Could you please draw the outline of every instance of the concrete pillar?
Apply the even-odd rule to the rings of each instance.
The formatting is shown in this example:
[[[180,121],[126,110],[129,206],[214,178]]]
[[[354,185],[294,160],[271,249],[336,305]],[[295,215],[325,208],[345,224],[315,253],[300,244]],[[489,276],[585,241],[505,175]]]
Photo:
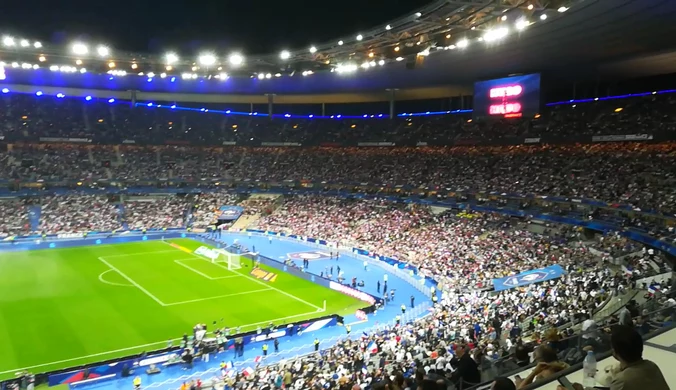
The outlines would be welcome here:
[[[274,94],[267,94],[268,110],[268,115],[272,120],[273,114],[274,98]]]
[[[395,108],[395,101],[396,89],[388,89],[389,95],[389,118],[393,120],[396,116]]]

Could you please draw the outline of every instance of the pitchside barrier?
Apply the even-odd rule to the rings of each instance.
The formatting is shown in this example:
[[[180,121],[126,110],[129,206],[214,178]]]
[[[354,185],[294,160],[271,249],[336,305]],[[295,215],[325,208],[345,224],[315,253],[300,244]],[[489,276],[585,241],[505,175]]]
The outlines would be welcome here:
[[[247,229],[245,232],[253,235],[267,237],[271,236],[283,241],[300,242],[308,246],[337,251],[344,255],[355,258],[361,261],[366,261],[370,265],[376,266],[384,270],[390,274],[395,275],[414,287],[426,296],[431,298],[431,287],[437,287],[437,282],[429,276],[421,277],[418,268],[405,262],[401,261],[359,248],[352,248],[336,246],[325,240],[315,238],[290,235],[280,232],[275,232],[252,229]]]

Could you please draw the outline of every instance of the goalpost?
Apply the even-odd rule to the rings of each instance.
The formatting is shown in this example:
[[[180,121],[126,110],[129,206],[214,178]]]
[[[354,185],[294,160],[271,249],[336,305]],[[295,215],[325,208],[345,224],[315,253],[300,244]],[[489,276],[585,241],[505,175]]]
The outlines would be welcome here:
[[[228,270],[236,270],[241,269],[240,259],[240,255],[231,253],[225,250],[221,249],[214,250],[219,254],[212,262],[218,262],[227,264]]]

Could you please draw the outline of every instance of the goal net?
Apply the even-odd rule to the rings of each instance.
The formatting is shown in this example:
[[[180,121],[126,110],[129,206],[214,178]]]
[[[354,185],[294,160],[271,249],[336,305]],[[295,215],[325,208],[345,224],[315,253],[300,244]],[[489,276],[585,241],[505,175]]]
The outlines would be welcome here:
[[[214,261],[226,264],[229,270],[237,270],[241,268],[240,259],[240,255],[231,253],[226,251],[222,249],[217,249],[218,256]]]

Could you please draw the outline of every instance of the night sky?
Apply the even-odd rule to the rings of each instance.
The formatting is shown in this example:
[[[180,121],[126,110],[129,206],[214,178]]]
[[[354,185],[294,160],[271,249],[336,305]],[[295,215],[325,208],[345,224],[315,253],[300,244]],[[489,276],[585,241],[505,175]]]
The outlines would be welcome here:
[[[160,53],[171,50],[187,54],[205,50],[224,51],[238,50],[250,55],[276,53],[283,49],[302,49],[346,36],[355,35],[363,30],[383,24],[427,4],[430,0],[344,0],[338,1],[316,0],[294,0],[192,1],[180,0],[158,1],[125,1],[105,0],[73,1],[38,0],[34,1],[5,1],[0,8],[0,33],[31,40],[64,44],[78,39],[95,44],[105,44],[117,50]]]

